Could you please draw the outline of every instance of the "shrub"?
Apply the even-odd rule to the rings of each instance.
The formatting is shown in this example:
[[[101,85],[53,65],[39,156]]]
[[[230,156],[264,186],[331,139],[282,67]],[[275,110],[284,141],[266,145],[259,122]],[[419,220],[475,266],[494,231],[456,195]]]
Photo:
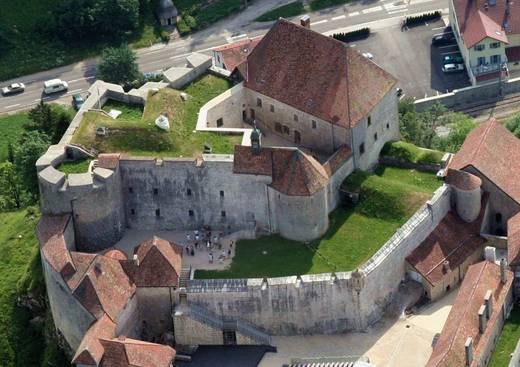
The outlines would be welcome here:
[[[337,33],[333,34],[331,37],[335,39],[346,43],[363,39],[367,38],[370,34],[370,29],[367,27],[353,31],[349,32]]]
[[[440,164],[443,156],[443,152],[439,151],[426,149],[418,147],[410,143],[399,141],[395,142],[387,142],[381,151],[381,155],[384,156],[392,157],[401,159],[411,163],[426,164]]]
[[[517,114],[508,120],[505,126],[510,131],[516,136],[520,138],[520,114]]]
[[[178,20],[177,24],[177,28],[181,36],[189,34],[191,32],[191,28],[187,25],[183,17],[182,19]]]
[[[161,30],[160,35],[161,40],[164,42],[169,42],[171,37],[169,32],[165,30]]]
[[[194,17],[190,15],[186,15],[184,18],[186,23],[190,29],[196,29],[197,27],[197,21]]]
[[[436,12],[425,13],[415,16],[410,16],[405,18],[404,25],[405,26],[409,27],[423,24],[424,22],[429,21],[440,19],[442,15],[441,11],[434,11]]]

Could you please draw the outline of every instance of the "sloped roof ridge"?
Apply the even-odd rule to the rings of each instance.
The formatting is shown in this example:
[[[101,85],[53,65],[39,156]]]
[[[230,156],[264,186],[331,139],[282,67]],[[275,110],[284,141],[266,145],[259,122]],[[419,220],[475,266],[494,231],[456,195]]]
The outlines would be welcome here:
[[[443,262],[456,252],[465,244],[476,237],[480,237],[479,236],[475,234],[471,234],[469,237],[465,238],[461,241],[460,240],[459,244],[446,255],[443,258],[443,259],[433,266],[426,274],[427,275],[431,274],[436,268],[443,264]]]
[[[70,289],[73,293],[76,290],[83,281],[88,274],[92,267],[95,261],[100,255],[98,254],[92,254],[94,255],[90,261],[88,266],[86,267],[84,272],[81,276],[79,280],[77,281],[75,287]],[[92,282],[90,278],[89,280]]]
[[[492,127],[494,127],[495,123],[497,122],[495,118],[493,117],[489,119],[489,123],[485,126],[485,129],[481,139],[480,140],[478,145],[474,152],[472,157],[472,161],[474,161],[480,152],[481,149],[490,132]]]

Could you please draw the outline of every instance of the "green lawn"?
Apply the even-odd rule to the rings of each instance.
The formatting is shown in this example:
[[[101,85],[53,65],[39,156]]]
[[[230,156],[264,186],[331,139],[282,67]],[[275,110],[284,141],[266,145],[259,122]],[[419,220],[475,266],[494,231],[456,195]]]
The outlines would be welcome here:
[[[10,141],[14,146],[24,130],[24,125],[29,121],[27,112],[23,112],[10,115],[6,115],[0,116],[0,162],[6,161],[8,152],[8,145]]]
[[[13,42],[13,47],[4,53],[0,53],[0,80],[3,80],[44,70],[82,60],[89,57],[97,56],[103,47],[120,43],[106,41],[93,43],[89,42],[76,43],[63,41],[45,34],[42,30],[42,26],[50,23],[52,11],[61,0],[26,0],[22,1],[0,0],[0,24],[10,31],[10,36]],[[128,35],[125,40],[134,48],[144,47],[160,41],[160,34],[162,29],[154,20],[152,1],[150,7],[141,17],[140,27],[134,32]]]
[[[240,143],[242,137],[198,132],[194,132],[199,110],[208,101],[228,89],[231,85],[227,80],[207,74],[183,89],[189,96],[187,101],[183,102],[180,97],[180,92],[169,88],[163,89],[156,94],[149,97],[142,115],[140,106],[130,106],[111,101],[102,108],[106,110],[113,108],[121,110],[123,113],[116,121],[97,112],[87,112],[77,132],[73,137],[72,142],[95,148],[101,152],[122,152],[140,156],[147,155],[156,155],[174,157],[192,157],[202,153],[205,142],[213,147],[213,153],[232,153],[235,145]],[[154,121],[161,113],[169,117],[171,129],[167,132],[160,130],[154,125]],[[102,137],[96,136],[95,131],[100,126],[108,127],[109,135]]]
[[[68,175],[68,174],[81,173],[86,173],[88,170],[89,164],[90,166],[91,159],[81,159],[83,160],[69,161],[63,162],[56,168],[60,171]]]
[[[352,190],[359,190],[361,199],[357,206],[350,208],[337,208],[330,216],[330,227],[323,237],[307,246],[303,244],[283,239],[278,236],[263,237],[255,240],[242,240],[237,243],[236,254],[228,271],[209,271],[197,270],[196,278],[228,278],[282,276],[333,271],[346,271],[355,269],[371,257],[412,215],[432,194],[441,184],[434,175],[413,170],[388,167],[381,167],[373,174],[357,171],[347,179],[344,185]]]
[[[254,20],[259,22],[274,21],[281,17],[287,18],[299,15],[305,13],[305,7],[301,1],[297,1],[275,8],[270,11],[263,14]]]
[[[191,32],[202,29],[215,22],[241,10],[245,3],[245,0],[176,0],[175,4],[182,18],[178,23],[178,28],[182,35]]]
[[[510,354],[513,352],[520,337],[520,310],[517,308],[512,310],[510,315],[505,324],[489,364],[489,367],[502,367],[508,365],[510,360]]]
[[[45,346],[45,340],[43,336],[44,328],[50,328],[52,320],[49,316],[44,325],[36,326],[30,323],[32,316],[28,309],[16,306],[18,293],[30,291],[36,298],[45,297],[45,292],[37,242],[34,231],[39,214],[28,214],[27,209],[16,212],[0,213],[0,247],[2,254],[0,258],[0,363],[1,367],[58,366],[64,366],[68,365],[65,358],[54,345]]]
[[[419,147],[411,143],[406,142],[402,141],[398,141],[394,142],[390,142],[386,143],[380,155],[404,159],[405,160],[411,163],[427,163],[440,164],[444,155],[444,152]]]

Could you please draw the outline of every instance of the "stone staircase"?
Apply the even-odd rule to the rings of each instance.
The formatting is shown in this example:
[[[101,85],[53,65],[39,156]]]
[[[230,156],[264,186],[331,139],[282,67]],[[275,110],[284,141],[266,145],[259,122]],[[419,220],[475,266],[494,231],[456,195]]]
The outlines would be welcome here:
[[[179,277],[179,281],[178,285],[180,289],[186,289],[188,285],[188,282],[190,278],[191,274],[191,267],[189,266],[184,266],[181,268],[181,272]]]

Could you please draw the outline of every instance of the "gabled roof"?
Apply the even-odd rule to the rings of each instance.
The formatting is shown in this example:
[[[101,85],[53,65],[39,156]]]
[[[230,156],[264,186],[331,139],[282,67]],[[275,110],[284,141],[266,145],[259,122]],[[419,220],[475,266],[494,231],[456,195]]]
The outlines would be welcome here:
[[[347,128],[352,127],[365,117],[396,84],[396,79],[352,48],[339,41],[283,19],[280,19],[262,39],[247,58],[246,65],[240,65],[239,69],[243,75],[246,87],[331,123]]]
[[[448,261],[449,270],[454,271],[471,255],[476,251],[481,250],[486,241],[479,234],[480,226],[484,210],[483,209],[478,219],[471,223],[467,223],[462,220],[454,213],[450,212],[445,216],[434,230],[430,234],[411,254],[407,256],[406,261],[418,271],[422,277],[426,279],[433,285],[435,285],[443,280],[447,273],[444,267],[444,262]]]
[[[481,124],[469,133],[464,142],[460,150],[455,155],[448,166],[453,169],[463,170],[469,167],[473,167],[515,201],[520,204],[520,186],[517,174],[520,170],[520,140],[499,123],[494,118],[490,118],[487,122]]]
[[[177,286],[182,266],[182,248],[165,240],[155,236],[151,239],[143,242],[133,251],[137,256],[139,263],[138,267],[133,271],[133,280],[138,287],[160,287]]]
[[[235,148],[233,172],[239,174],[250,174],[271,176],[272,180],[270,186],[281,193],[291,196],[310,196],[322,189],[327,185],[328,179],[328,175],[323,166],[312,157],[304,153],[298,149],[290,148],[272,148],[268,147],[262,148],[258,155],[253,154],[251,147],[237,145]]]
[[[104,367],[169,367],[175,356],[175,350],[169,346],[151,343],[128,338],[121,337],[112,339],[103,339],[100,341],[104,349],[104,355],[101,366]]]
[[[506,270],[506,281],[503,285],[500,280],[500,266],[487,260],[470,266],[460,287],[454,304],[445,323],[442,331],[426,367],[444,367],[465,366],[465,343],[468,337],[473,338],[474,358],[471,367],[478,366],[478,361],[490,340],[494,323],[499,322],[498,318],[512,285],[513,275],[512,271]],[[485,295],[488,290],[492,290],[492,314],[482,335],[479,331],[478,310],[484,302]]]
[[[478,177],[470,173],[464,171],[448,168],[447,175],[445,179],[445,183],[453,186],[460,190],[471,191],[481,187],[483,181]]]
[[[260,41],[263,37],[255,37],[257,38],[243,40],[217,48],[218,49],[213,50],[221,54],[222,60],[225,66],[226,70],[233,72],[236,67],[247,59],[247,57],[252,51]]]
[[[81,343],[76,352],[72,362],[76,364],[94,365],[98,366],[102,359],[104,352],[104,348],[99,339],[109,339],[113,338],[115,334],[116,324],[112,322],[112,321],[105,313],[101,318],[93,323],[84,336]]]
[[[466,23],[466,28],[463,33],[464,40],[466,47],[470,48],[488,37],[495,40],[505,43],[509,43],[507,36],[501,25],[492,20],[487,14],[480,10],[475,10],[470,13],[470,16]]]
[[[520,212],[519,212],[508,220],[507,225],[507,254],[508,264],[511,266],[520,266]]]

